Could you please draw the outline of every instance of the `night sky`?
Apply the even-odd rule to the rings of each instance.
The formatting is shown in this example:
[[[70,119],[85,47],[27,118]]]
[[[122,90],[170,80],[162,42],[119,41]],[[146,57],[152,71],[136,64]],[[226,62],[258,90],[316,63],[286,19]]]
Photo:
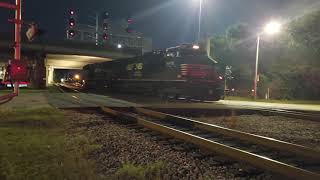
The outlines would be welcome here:
[[[78,20],[81,23],[95,23],[88,17],[98,11],[102,12],[106,11],[110,12],[114,22],[130,15],[134,18],[136,30],[153,39],[154,48],[160,48],[172,46],[182,43],[194,41],[196,37],[198,12],[198,0],[23,0],[23,11],[24,19],[38,22],[40,26],[48,32],[46,36],[53,39],[63,39],[65,34],[65,30],[67,18],[67,9],[72,8],[78,11]],[[312,8],[318,8],[320,0],[203,0],[203,6],[202,37],[222,32],[230,25],[235,23],[242,22],[249,24],[253,30],[263,25],[267,21],[273,18],[287,21],[308,11]],[[13,27],[7,21],[9,16],[13,17],[15,15],[4,9],[0,10],[0,33],[11,31]],[[14,2],[14,0],[0,0],[3,2]]]

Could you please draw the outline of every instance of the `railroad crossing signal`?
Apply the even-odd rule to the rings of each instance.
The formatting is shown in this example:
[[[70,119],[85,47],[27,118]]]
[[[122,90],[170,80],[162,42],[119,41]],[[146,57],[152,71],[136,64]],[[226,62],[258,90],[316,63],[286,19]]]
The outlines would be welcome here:
[[[11,60],[10,65],[10,75],[11,81],[15,82],[19,82],[28,81],[28,68],[27,64],[23,61],[19,60]]]
[[[31,25],[30,23],[28,30],[27,29],[26,35],[29,41],[33,41],[36,35],[38,30],[38,26],[34,23],[32,23]]]
[[[28,31],[27,29],[26,35],[29,41],[31,42],[38,36],[40,36],[44,34],[45,32],[45,30],[41,29],[39,29],[39,26],[35,23],[30,23],[29,26]]]

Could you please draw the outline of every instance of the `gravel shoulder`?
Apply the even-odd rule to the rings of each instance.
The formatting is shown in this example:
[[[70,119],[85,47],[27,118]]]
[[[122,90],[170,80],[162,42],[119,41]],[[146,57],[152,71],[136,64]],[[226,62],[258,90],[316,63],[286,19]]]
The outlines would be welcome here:
[[[90,156],[90,160],[96,161],[98,172],[101,177],[113,177],[122,166],[128,162],[136,165],[147,166],[158,162],[162,162],[166,165],[161,169],[160,179],[246,179],[276,179],[269,174],[263,173],[251,174],[249,175],[244,172],[251,168],[251,173],[253,168],[243,164],[235,163],[221,163],[222,161],[227,162],[223,157],[216,155],[200,158],[192,154],[197,154],[199,149],[188,152],[175,149],[170,145],[153,140],[153,137],[116,123],[106,116],[92,112],[81,112],[69,110],[66,113],[67,118],[70,119],[71,126],[68,132],[70,138],[78,136],[86,136],[96,144],[100,144],[101,148],[94,150]]]
[[[290,118],[278,116],[271,116],[249,115],[240,115],[242,116],[219,117],[210,117],[192,118],[204,122],[221,126],[242,131],[259,135],[273,138],[293,143],[302,145],[320,150],[320,123],[312,121]]]

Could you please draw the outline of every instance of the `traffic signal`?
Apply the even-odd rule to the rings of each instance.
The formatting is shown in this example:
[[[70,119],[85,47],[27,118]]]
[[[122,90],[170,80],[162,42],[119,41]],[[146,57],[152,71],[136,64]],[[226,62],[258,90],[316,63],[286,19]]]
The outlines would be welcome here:
[[[75,11],[71,9],[69,11],[69,15],[71,16],[75,15]]]
[[[127,33],[131,33],[135,31],[132,29],[134,28],[130,27],[133,23],[133,19],[129,16],[127,19],[127,25],[125,30]]]
[[[74,10],[70,9],[68,13],[69,15],[68,25],[67,38],[69,39],[73,38],[76,34],[75,30],[74,30],[76,26],[76,12]]]
[[[71,38],[75,36],[75,31],[71,29],[72,30],[68,30],[68,37],[69,37]]]
[[[104,41],[107,41],[109,38],[109,31],[108,33],[109,29],[109,23],[110,13],[106,12],[104,12],[103,15],[103,26],[102,24],[103,29],[103,33],[102,37]]]
[[[70,9],[69,12],[69,28],[74,28],[76,24],[76,14],[74,10]]]
[[[107,33],[103,33],[103,38],[104,40],[108,40],[109,39],[109,35]]]
[[[108,23],[104,22],[106,23],[103,23],[103,30],[106,31],[109,29],[108,25],[109,27]]]
[[[11,81],[15,82],[19,82],[28,81],[28,67],[26,62],[19,60],[11,60],[10,65],[10,73]]]
[[[127,20],[127,22],[129,25],[133,23],[133,19],[130,17],[128,17]]]
[[[103,19],[109,19],[110,18],[110,14],[108,12],[104,12],[103,17]]]
[[[73,28],[75,25],[75,19],[74,18],[70,18],[69,21],[69,26]]]

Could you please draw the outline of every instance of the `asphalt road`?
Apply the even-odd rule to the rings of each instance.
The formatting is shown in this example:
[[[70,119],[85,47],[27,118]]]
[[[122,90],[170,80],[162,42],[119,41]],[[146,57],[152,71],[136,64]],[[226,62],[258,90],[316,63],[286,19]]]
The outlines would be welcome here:
[[[58,108],[68,108],[91,107],[107,106],[108,107],[141,107],[166,108],[191,108],[195,109],[199,108],[204,109],[226,108],[269,109],[301,110],[302,111],[316,111],[320,113],[320,105],[296,104],[284,104],[276,103],[256,102],[244,101],[222,100],[216,102],[194,103],[187,102],[180,100],[170,101],[166,101],[156,98],[151,98],[142,96],[132,95],[101,95],[81,93],[56,93],[42,92],[38,93],[22,94],[10,102],[3,105],[2,104],[0,108],[28,108],[47,107],[52,106]]]
[[[52,106],[58,108],[68,108],[89,107],[98,107],[102,106],[113,107],[137,107],[141,106],[141,105],[118,99],[111,98],[111,97],[93,94],[79,93],[48,93],[47,96],[48,103]]]
[[[172,107],[179,108],[201,108],[208,109],[213,108],[211,109],[218,108],[238,108],[245,109],[243,108],[254,109],[281,109],[288,110],[311,111],[315,111],[320,112],[320,105],[310,104],[292,104],[272,103],[262,102],[244,101],[226,100],[203,102],[186,102],[182,100],[163,100],[159,98],[146,96],[136,95],[112,94],[107,95],[117,99],[127,100],[125,101],[134,102],[145,106],[152,107],[168,108]]]

